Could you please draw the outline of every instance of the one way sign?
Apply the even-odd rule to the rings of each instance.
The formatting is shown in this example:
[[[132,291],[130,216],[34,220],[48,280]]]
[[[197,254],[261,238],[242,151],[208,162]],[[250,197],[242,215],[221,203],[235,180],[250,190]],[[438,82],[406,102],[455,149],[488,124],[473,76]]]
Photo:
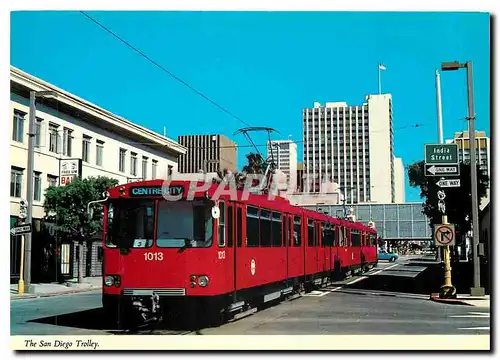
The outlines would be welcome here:
[[[455,176],[460,174],[460,169],[458,165],[432,165],[426,164],[425,167],[425,175],[428,176]]]
[[[460,179],[442,179],[437,182],[437,185],[442,188],[459,187],[460,187]]]
[[[10,234],[13,235],[19,235],[29,233],[32,231],[31,224],[22,224],[15,227],[14,227],[10,230]]]

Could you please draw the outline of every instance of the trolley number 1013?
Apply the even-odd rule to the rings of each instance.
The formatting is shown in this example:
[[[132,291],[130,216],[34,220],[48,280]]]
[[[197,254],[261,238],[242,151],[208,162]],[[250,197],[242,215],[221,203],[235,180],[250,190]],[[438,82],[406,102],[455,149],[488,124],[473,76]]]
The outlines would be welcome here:
[[[145,261],[163,261],[163,253],[161,252],[147,252],[143,254],[144,256]]]

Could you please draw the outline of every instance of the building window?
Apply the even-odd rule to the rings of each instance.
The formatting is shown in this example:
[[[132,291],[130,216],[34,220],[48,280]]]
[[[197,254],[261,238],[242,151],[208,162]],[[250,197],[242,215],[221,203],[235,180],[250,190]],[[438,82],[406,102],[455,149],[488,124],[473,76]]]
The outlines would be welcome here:
[[[136,176],[137,174],[137,154],[132,152],[131,155],[131,167],[130,171],[132,175]]]
[[[59,153],[60,145],[60,141],[58,131],[58,125],[54,124],[50,123],[52,124],[49,124],[49,151],[55,153]]]
[[[14,113],[13,122],[13,129],[12,140],[23,143],[24,133],[24,122],[26,113],[20,111],[15,109]]]
[[[73,131],[71,129],[65,128],[64,127],[63,134],[63,154],[69,157],[72,156],[72,141],[73,137],[72,135]]]
[[[23,174],[23,170],[19,168],[11,167],[11,177],[10,196],[12,197],[21,198],[22,178]]]
[[[102,166],[103,162],[103,152],[104,142],[100,140],[97,140],[96,143],[96,165],[101,166]]]
[[[53,175],[47,175],[47,178],[48,186],[57,186],[58,184],[58,177]]]
[[[34,147],[41,147],[42,126],[42,123],[43,119],[39,118],[36,118],[35,129]]]
[[[34,189],[33,187],[34,196],[33,200],[36,201],[40,201],[41,197],[41,173],[37,172],[34,172]]]
[[[82,145],[82,160],[85,162],[89,163],[90,161],[90,151],[91,141],[91,137],[85,135],[83,136]]]
[[[120,149],[119,152],[119,171],[121,172],[125,172],[125,168],[126,154],[126,150],[124,149]]]
[[[172,165],[168,165],[168,179],[171,180],[172,178],[173,171],[173,167]]]
[[[148,158],[143,156],[142,159],[142,176],[143,180],[146,180],[147,178],[147,172]]]
[[[157,174],[157,170],[158,164],[157,160],[152,160],[152,179],[156,179]]]

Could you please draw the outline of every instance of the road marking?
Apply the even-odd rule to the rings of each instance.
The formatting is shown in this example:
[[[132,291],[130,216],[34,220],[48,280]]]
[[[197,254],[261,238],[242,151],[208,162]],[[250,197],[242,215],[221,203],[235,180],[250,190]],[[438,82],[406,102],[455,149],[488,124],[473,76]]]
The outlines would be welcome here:
[[[490,317],[490,313],[480,312],[467,312],[470,314],[475,314],[482,315],[488,317]]]
[[[367,278],[367,276],[363,276],[350,282],[346,283],[346,285],[354,284],[354,283],[358,282]]]
[[[384,268],[374,273],[368,274],[371,275],[375,275],[381,272],[395,267],[401,265],[399,264],[395,264],[387,267],[384,267]]]
[[[341,287],[343,286],[339,286],[334,289],[328,291],[330,292],[333,292],[338,290],[343,288]]]
[[[457,328],[460,330],[490,330],[490,327],[470,327],[468,328]]]
[[[381,272],[400,265],[401,264],[395,264],[383,268],[380,270],[374,273],[366,273],[366,276],[362,276],[349,282],[344,284],[343,286],[339,286],[333,289],[329,290],[314,290],[309,293],[304,294],[301,296],[306,297],[321,297],[333,292],[343,289],[344,286],[353,284],[360,281],[367,279],[370,275],[375,275]],[[376,269],[373,269],[369,271],[372,271]]]
[[[472,312],[468,312],[468,315],[452,315],[448,317],[459,318],[490,318],[490,314],[488,313]]]

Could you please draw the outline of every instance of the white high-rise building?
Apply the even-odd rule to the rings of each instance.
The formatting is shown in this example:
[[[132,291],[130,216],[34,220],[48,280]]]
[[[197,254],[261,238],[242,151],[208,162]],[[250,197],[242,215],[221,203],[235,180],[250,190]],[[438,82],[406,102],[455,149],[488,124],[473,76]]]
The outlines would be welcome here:
[[[392,97],[389,93],[380,95],[367,95],[366,102],[361,105],[351,106],[344,102],[327,102],[324,106],[316,102],[313,108],[307,108],[303,110],[303,135],[304,145],[303,152],[304,172],[306,176],[305,186],[306,191],[315,192],[320,191],[321,184],[325,182],[334,182],[340,185],[340,189],[346,196],[347,202],[355,203],[360,202],[373,202],[388,203],[395,202],[395,178],[393,148]]]
[[[270,157],[272,152],[273,157],[278,169],[282,171],[286,175],[288,187],[291,191],[295,191],[297,184],[297,144],[290,140],[273,140],[267,144],[268,153],[268,157]]]
[[[403,163],[401,158],[394,157],[394,161],[395,183],[395,203],[405,203],[405,172]]]
[[[489,177],[491,176],[490,167],[490,139],[484,131],[476,131],[475,137],[476,141],[476,162],[482,172]],[[463,131],[454,133],[454,138],[450,140],[446,140],[446,143],[454,143],[458,145],[458,158],[460,162],[470,163],[470,146],[469,131]],[[490,181],[486,196],[480,199],[480,209],[483,209],[490,201],[491,178]]]

